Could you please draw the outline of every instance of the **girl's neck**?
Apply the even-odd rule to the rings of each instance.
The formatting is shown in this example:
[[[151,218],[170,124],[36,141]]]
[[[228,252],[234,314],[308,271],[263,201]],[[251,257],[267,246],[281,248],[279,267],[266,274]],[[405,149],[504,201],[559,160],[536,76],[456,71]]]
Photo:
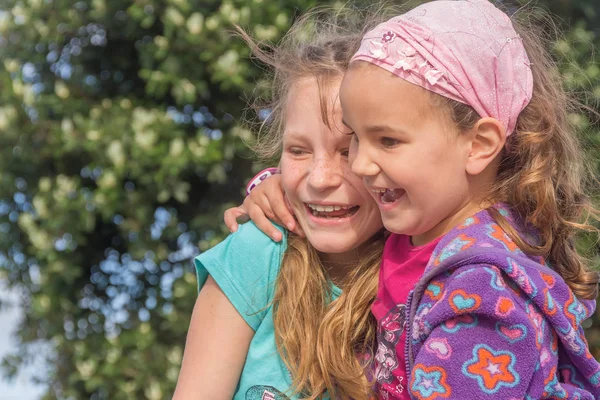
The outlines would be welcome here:
[[[469,202],[461,207],[455,212],[441,221],[434,227],[423,234],[411,236],[411,242],[413,246],[421,246],[426,244],[447,233],[466,219],[487,207],[488,206],[481,203]]]
[[[357,247],[342,253],[325,253],[319,252],[319,257],[329,279],[341,289],[356,269],[361,265],[363,258],[371,253],[370,247],[376,242],[384,237],[384,230],[382,229]]]
[[[358,256],[359,252],[355,250],[350,254],[346,253],[340,254],[330,254],[320,253],[320,256],[327,275],[331,281],[339,287],[342,288],[347,278],[358,264]]]

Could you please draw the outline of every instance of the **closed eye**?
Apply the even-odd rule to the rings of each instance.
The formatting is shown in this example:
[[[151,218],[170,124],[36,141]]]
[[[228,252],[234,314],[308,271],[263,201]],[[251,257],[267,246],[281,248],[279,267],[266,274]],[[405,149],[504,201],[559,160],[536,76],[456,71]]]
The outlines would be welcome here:
[[[289,153],[295,156],[299,156],[307,153],[304,149],[296,147],[291,147],[287,149]]]
[[[401,143],[401,141],[397,139],[388,137],[381,137],[379,140],[382,146],[390,148],[395,147]]]

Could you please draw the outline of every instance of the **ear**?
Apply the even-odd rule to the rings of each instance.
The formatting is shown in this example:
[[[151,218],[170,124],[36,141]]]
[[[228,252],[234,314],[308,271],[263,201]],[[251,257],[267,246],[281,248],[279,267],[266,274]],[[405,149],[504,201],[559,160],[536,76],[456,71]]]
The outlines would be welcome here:
[[[486,117],[479,120],[471,130],[472,139],[471,144],[471,148],[467,159],[466,168],[466,172],[471,175],[478,175],[487,168],[502,150],[506,141],[506,131],[502,123],[495,118]]]

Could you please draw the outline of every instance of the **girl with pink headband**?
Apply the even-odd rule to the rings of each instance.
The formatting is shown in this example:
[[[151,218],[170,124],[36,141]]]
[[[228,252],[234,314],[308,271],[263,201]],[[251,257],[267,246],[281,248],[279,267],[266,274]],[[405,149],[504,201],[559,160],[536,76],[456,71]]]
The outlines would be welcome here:
[[[353,133],[349,159],[353,173],[361,177],[378,204],[385,227],[392,233],[385,244],[377,296],[371,310],[378,322],[378,345],[374,355],[374,376],[381,399],[489,399],[600,399],[600,365],[591,355],[580,323],[594,313],[599,276],[588,268],[573,246],[576,233],[594,229],[581,221],[596,214],[585,191],[582,149],[567,118],[570,104],[543,44],[535,34],[523,29],[487,0],[431,1],[382,24],[366,34],[341,83],[340,94],[344,122]]]

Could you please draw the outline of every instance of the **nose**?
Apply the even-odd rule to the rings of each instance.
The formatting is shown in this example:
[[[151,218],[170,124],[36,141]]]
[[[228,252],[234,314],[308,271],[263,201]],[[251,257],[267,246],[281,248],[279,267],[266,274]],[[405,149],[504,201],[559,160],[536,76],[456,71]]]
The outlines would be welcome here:
[[[376,175],[379,171],[378,165],[374,162],[372,157],[370,156],[368,146],[354,140],[351,146],[350,145],[349,160],[351,170],[354,174],[362,178]]]
[[[308,182],[311,188],[318,191],[322,191],[340,186],[343,178],[341,168],[339,161],[334,160],[327,156],[323,156],[315,160],[310,171]]]

